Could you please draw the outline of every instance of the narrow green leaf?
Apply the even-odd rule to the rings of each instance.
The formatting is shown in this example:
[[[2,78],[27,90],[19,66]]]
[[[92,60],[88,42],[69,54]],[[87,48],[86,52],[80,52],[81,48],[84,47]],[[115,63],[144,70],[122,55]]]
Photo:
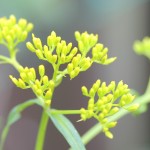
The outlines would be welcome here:
[[[72,150],[86,150],[86,149],[83,143],[79,134],[73,125],[70,121],[70,120],[65,117],[64,115],[56,114],[51,114],[50,111],[47,111],[47,113],[56,127],[59,131],[64,137],[69,144],[71,146]]]
[[[21,118],[21,115],[22,111],[31,106],[35,104],[40,105],[41,105],[38,99],[31,99],[33,100],[29,100],[18,105],[13,108],[10,112],[8,116],[8,118],[5,126],[2,132],[0,139],[0,150],[3,150],[3,147],[8,134],[10,128],[12,124],[13,124]]]

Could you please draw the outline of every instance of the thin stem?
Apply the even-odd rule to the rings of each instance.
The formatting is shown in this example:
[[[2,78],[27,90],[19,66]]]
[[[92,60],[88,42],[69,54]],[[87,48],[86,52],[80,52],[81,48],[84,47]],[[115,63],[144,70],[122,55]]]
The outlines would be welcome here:
[[[0,55],[0,60],[1,60],[6,63],[10,64],[18,71],[21,65],[19,63],[16,59],[15,57],[11,58],[4,56]]]
[[[45,107],[43,110],[42,116],[41,118],[39,127],[37,137],[35,146],[35,150],[43,150],[45,137],[46,133],[46,131],[48,124],[49,117],[46,112]],[[58,64],[54,67],[54,71],[52,79],[55,83],[56,81],[57,73],[59,69],[59,64]],[[55,87],[52,89],[52,94],[53,92],[54,94]],[[52,99],[53,94],[52,95],[50,99]]]
[[[63,114],[67,115],[80,114],[80,110],[53,110],[55,109],[51,110],[51,114]]]
[[[48,123],[48,121],[49,117],[46,113],[44,109],[42,115],[39,128],[38,132],[37,137],[35,148],[35,150],[43,150],[44,143],[46,131]]]
[[[12,60],[11,58],[11,63],[17,71],[19,71],[21,66],[17,60],[15,59],[17,58],[13,58]]]

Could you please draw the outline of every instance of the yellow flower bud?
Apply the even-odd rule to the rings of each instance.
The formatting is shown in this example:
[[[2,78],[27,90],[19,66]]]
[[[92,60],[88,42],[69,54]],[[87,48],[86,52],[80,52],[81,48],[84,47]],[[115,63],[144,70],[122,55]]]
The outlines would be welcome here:
[[[32,23],[28,23],[26,29],[27,32],[30,32],[33,28],[33,24]]]
[[[69,53],[72,47],[72,43],[69,43],[67,46],[67,53]]]
[[[63,54],[60,54],[66,56],[67,52],[68,54],[67,46],[63,46],[62,51],[61,53]]]
[[[101,99],[99,99],[96,104],[96,105],[98,108],[100,110],[104,103]]]
[[[48,80],[48,76],[44,75],[42,79],[43,83],[43,84],[47,84],[49,79]]]
[[[45,69],[44,65],[40,65],[39,68],[39,74],[42,78],[45,74]]]
[[[43,59],[44,57],[43,58],[43,54],[40,50],[36,50],[35,52],[37,56],[39,59]]]
[[[34,81],[35,79],[35,77],[33,73],[32,72],[28,72],[27,74],[29,82],[30,81]]]
[[[109,116],[113,115],[119,111],[119,108],[117,107],[115,107],[111,109],[109,113]]]
[[[108,50],[109,49],[105,47],[102,52],[102,55],[105,56],[106,55],[107,57]]]
[[[28,79],[26,73],[22,72],[20,73],[20,77],[21,77],[23,81],[27,81]]]
[[[18,24],[23,30],[25,28],[27,24],[27,20],[21,18],[20,20],[19,18]]]
[[[11,75],[9,75],[10,78],[15,85],[18,85],[18,80]]]
[[[29,69],[30,73],[31,71],[34,77],[35,79],[36,77],[36,73],[34,68],[33,67]]]
[[[39,80],[37,78],[35,81],[35,85],[40,89],[41,88],[41,84]]]
[[[77,66],[74,70],[74,77],[70,77],[72,78],[76,77],[79,73],[80,72],[80,68],[78,67]]]
[[[100,121],[103,120],[104,116],[105,117],[103,113],[100,113],[99,116],[98,116]]]
[[[53,80],[50,80],[49,83],[50,88],[53,89],[55,86],[55,84]]]
[[[62,44],[60,43],[58,43],[57,46],[56,51],[57,55],[60,55],[61,53],[62,48]]]
[[[50,88],[46,93],[45,95],[45,99],[50,99],[52,95],[52,92]]]
[[[23,89],[27,88],[26,87],[26,86],[23,80],[19,78],[18,83],[18,85],[17,86]]]
[[[95,96],[95,92],[97,92],[93,90],[95,89],[91,88],[89,92],[90,97],[94,97]]]
[[[88,95],[88,91],[86,87],[84,86],[82,86],[81,91],[82,89],[82,94],[86,96]]]
[[[44,54],[48,62],[51,62],[52,60],[52,55],[50,51],[46,50],[45,49]]]
[[[93,115],[93,109],[89,109],[87,112],[87,118],[90,119]]]
[[[43,95],[43,91],[41,89],[37,89],[37,91],[35,91],[38,96],[42,96]]]
[[[108,113],[112,107],[112,103],[108,103],[107,105],[106,103],[105,109],[107,109]]]
[[[85,48],[83,43],[80,41],[79,40],[78,45],[80,52],[83,52]]]
[[[57,55],[52,55],[51,61],[52,63],[56,63],[57,59]]]
[[[108,121],[107,117],[106,119],[105,117],[101,122],[102,124],[106,124]]]
[[[104,65],[106,65],[110,64],[116,60],[118,58],[116,57],[112,57],[114,58],[110,58],[106,60],[105,61]]]
[[[131,106],[127,108],[126,109],[131,112],[136,111],[139,107],[140,106],[137,102],[136,104],[134,104]]]
[[[79,36],[81,36],[80,33],[81,32],[76,31],[75,33],[75,37],[77,41],[81,39],[81,37]]]
[[[115,122],[111,122],[106,125],[108,128],[112,128],[116,126],[117,124],[116,120]]]
[[[37,89],[38,91],[38,86],[37,85],[33,85],[32,88],[35,93],[36,93]]]
[[[76,54],[78,50],[75,46],[71,51],[69,55],[74,55],[72,56],[76,55]]]
[[[16,17],[14,15],[10,15],[10,17],[9,17],[11,21],[12,25],[16,24]]]
[[[98,39],[98,35],[97,34],[95,35],[91,34],[91,37],[89,41],[89,45],[93,46],[97,43]]]
[[[56,35],[55,31],[53,31],[52,30],[51,35],[54,39],[56,36]]]
[[[25,41],[27,37],[28,34],[25,30],[20,36],[19,40],[21,41]]]
[[[29,42],[27,42],[26,45],[28,49],[32,52],[35,52],[35,49],[33,45]]]
[[[77,56],[73,58],[72,63],[74,67],[74,68],[78,65],[79,61],[78,57]]]
[[[108,89],[111,91],[114,91],[115,89],[115,85],[116,87],[115,81],[111,81],[112,82],[108,85]]]
[[[107,137],[111,139],[113,139],[113,135],[110,131],[106,131],[108,132],[105,132],[106,137]]]
[[[97,91],[100,85],[100,80],[97,80],[93,85],[92,88],[95,90],[93,91]]]
[[[53,40],[51,36],[48,36],[47,39],[47,44],[50,48],[52,45]]]
[[[88,110],[93,110],[94,108],[94,104],[89,104],[88,106]]]
[[[72,72],[73,68],[73,64],[71,63],[69,63],[67,67],[67,70],[69,74]]]

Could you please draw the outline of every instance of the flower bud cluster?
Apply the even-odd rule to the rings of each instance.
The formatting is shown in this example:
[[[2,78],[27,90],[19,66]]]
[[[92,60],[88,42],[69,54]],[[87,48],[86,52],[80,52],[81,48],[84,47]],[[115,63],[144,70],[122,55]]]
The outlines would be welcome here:
[[[115,59],[116,58],[112,58],[108,59],[107,56],[108,49],[100,45],[102,44],[96,44],[98,39],[98,35],[90,34],[86,32],[80,34],[77,30],[75,33],[75,37],[78,43],[79,51],[77,47],[72,48],[72,43],[66,44],[66,41],[62,40],[61,41],[61,37],[57,36],[55,32],[53,30],[50,35],[47,38],[47,45],[43,45],[40,39],[32,35],[32,44],[31,42],[27,42],[26,46],[30,51],[35,53],[39,59],[45,60],[52,64],[54,70],[59,66],[62,64],[66,64],[67,67],[64,72],[60,70],[59,69],[59,73],[63,72],[63,77],[65,74],[69,74],[70,78],[72,79],[76,77],[80,72],[85,71],[90,68],[93,62],[99,63],[102,64],[107,64],[112,63]],[[89,51],[92,47],[93,47],[92,54],[92,58],[86,56]]]
[[[33,29],[33,25],[32,23],[28,23],[27,20],[23,19],[22,18],[17,21],[15,17],[15,16],[12,15],[8,18],[0,18],[0,43],[3,44],[7,45],[11,48],[13,48],[19,43],[26,40],[27,37],[29,32]]]
[[[112,63],[114,60],[115,62],[116,57],[110,58],[109,59],[107,54],[108,52],[108,48],[105,48],[102,43],[97,43],[98,39],[98,35],[90,34],[89,34],[86,32],[80,34],[77,30],[75,33],[75,35],[76,39],[78,43],[78,46],[80,51],[83,56],[86,56],[88,52],[89,52],[91,48],[92,50],[92,61],[97,63],[106,65]]]
[[[20,71],[20,77],[21,78],[17,79],[14,77],[10,75],[10,77],[14,84],[18,87],[24,89],[31,88],[35,94],[40,99],[44,100],[45,104],[47,105],[49,104],[50,106],[51,99],[53,92],[53,90],[55,86],[55,84],[53,80],[49,80],[49,79],[47,75],[45,75],[45,67],[42,65],[40,65],[38,69],[39,74],[40,78],[41,79],[37,79],[37,77],[36,72],[34,68],[27,68],[29,67],[21,68]]]
[[[141,41],[136,41],[133,46],[134,49],[137,54],[146,56],[147,57],[150,59],[150,37],[146,37]]]
[[[77,51],[78,51],[76,47],[72,48],[72,43],[66,44],[67,43],[58,36],[56,34],[53,30],[50,35],[47,38],[47,45],[44,45],[43,47],[41,40],[33,35],[32,34],[33,45],[31,42],[27,42],[26,47],[32,52],[36,53],[37,57],[40,59],[45,60],[52,64],[52,65],[57,63],[58,64],[64,64],[70,62],[75,55],[76,55]]]
[[[67,65],[67,69],[68,73],[69,74],[71,79],[77,76],[81,71],[85,71],[90,68],[92,64],[92,59],[91,61],[90,57],[82,57],[82,55],[80,54],[78,54],[74,57],[73,57],[72,61]]]
[[[75,37],[78,43],[79,51],[80,49],[81,54],[86,55],[93,46],[97,43],[98,39],[98,35],[96,34],[97,35],[91,34],[89,34],[86,32],[80,34],[77,30],[75,33]]]
[[[97,63],[107,65],[115,61],[116,59],[116,57],[110,58],[109,59],[107,54],[108,52],[108,48],[104,47],[103,44],[98,43],[98,44],[95,45],[92,49],[92,60]]]
[[[130,104],[133,102],[135,95],[134,97],[131,93],[130,95],[130,89],[128,89],[128,86],[121,81],[117,84],[113,81],[108,85],[107,86],[105,82],[101,82],[100,80],[97,80],[92,86],[89,91],[84,85],[81,89],[83,95],[90,98],[89,99],[88,104],[86,110],[85,108],[81,108],[81,120],[85,121],[86,120],[94,117],[96,119],[100,122],[103,127],[103,130],[106,136],[110,138],[113,138],[113,136],[109,129],[115,127],[117,123],[118,122],[110,122],[108,118],[118,112],[120,108],[123,108],[131,112],[137,110],[139,106],[139,104]]]

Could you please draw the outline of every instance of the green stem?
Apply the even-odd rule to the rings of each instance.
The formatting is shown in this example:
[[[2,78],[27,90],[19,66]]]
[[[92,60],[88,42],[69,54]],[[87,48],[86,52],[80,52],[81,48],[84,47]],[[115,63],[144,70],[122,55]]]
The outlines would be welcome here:
[[[51,110],[51,114],[63,114],[67,115],[80,114],[80,110],[53,110],[55,109]]]
[[[1,60],[6,63],[11,64],[16,70],[20,70],[19,69],[21,66],[18,61],[17,61],[15,57],[11,58],[9,58],[5,56],[0,55],[0,60]]]
[[[102,132],[102,127],[100,123],[98,123],[95,125],[82,136],[82,140],[85,145],[87,144],[95,137],[101,132]],[[135,103],[139,103],[140,105],[149,103],[150,101],[150,92],[148,93],[147,91],[144,95],[137,98],[136,99],[134,102]],[[116,121],[123,117],[124,116],[130,113],[130,112],[127,111],[123,109],[121,109],[118,113],[109,118],[110,123],[112,121]],[[150,87],[150,83],[149,81],[148,87]],[[146,88],[149,89],[150,89],[150,88]]]
[[[44,148],[43,149],[44,144],[45,136],[48,123],[49,117],[46,113],[44,109],[42,115],[39,128],[36,141],[35,150],[43,150]]]

